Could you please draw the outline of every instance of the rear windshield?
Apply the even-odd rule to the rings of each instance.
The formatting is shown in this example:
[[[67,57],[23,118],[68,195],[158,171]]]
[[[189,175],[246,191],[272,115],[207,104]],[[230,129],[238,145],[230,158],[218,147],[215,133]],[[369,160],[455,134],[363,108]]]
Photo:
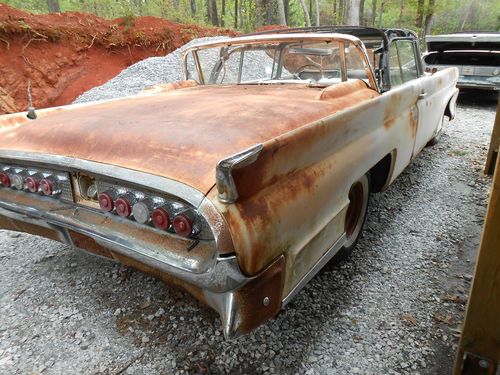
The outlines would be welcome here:
[[[432,53],[426,56],[424,60],[427,64],[436,65],[463,65],[486,66],[500,66],[500,52],[480,52],[476,51],[472,52],[453,52],[436,53]]]

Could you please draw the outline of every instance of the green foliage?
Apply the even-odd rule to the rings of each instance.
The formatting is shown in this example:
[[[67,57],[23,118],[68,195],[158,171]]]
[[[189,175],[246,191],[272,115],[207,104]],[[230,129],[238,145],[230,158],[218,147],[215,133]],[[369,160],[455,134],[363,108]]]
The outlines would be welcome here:
[[[134,17],[145,16],[153,16],[165,18],[177,22],[198,24],[204,26],[208,25],[207,8],[207,0],[60,0],[61,11],[89,12],[108,19],[123,18],[123,26],[127,31],[133,27]],[[462,31],[500,31],[500,0],[435,0],[435,8],[431,23],[431,32],[435,34]],[[416,30],[417,4],[419,0],[364,0],[364,18],[366,26],[401,27],[412,29],[422,34],[423,30]],[[267,23],[267,15],[263,15],[263,5],[271,3],[274,14],[270,23],[277,24],[277,0],[238,0],[241,10],[235,9],[235,0],[225,0],[226,5],[224,23],[226,27],[234,27],[235,16],[238,12],[238,30],[245,32],[253,31],[258,23]],[[321,23],[326,24],[344,23],[338,13],[334,14],[334,5],[338,8],[340,0],[320,0]],[[44,13],[48,11],[47,0],[0,0],[9,5],[36,13]],[[298,27],[307,25],[299,0],[289,0],[287,16],[289,26]],[[216,0],[220,20],[222,20],[222,0]],[[375,23],[373,23],[372,6],[374,1],[376,5]],[[312,5],[314,15],[314,0],[305,0],[307,6]],[[425,0],[427,13],[429,0]],[[383,12],[380,12],[382,3],[384,3]]]

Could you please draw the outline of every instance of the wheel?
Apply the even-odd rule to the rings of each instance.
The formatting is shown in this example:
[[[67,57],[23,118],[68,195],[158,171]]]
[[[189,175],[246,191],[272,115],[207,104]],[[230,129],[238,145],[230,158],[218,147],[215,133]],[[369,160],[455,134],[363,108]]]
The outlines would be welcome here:
[[[350,255],[361,237],[368,207],[370,191],[370,181],[369,174],[365,174],[352,185],[349,192],[349,207],[348,205],[345,221],[346,242],[339,252],[339,258],[344,258]]]
[[[436,133],[433,138],[430,139],[426,146],[433,146],[439,143],[440,139],[442,135],[443,126],[444,120],[444,115],[441,119],[437,129]]]

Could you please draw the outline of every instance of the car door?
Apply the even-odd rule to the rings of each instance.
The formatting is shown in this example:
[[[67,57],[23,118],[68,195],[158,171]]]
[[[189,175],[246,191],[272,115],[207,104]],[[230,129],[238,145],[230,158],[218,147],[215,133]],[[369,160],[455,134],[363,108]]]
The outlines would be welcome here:
[[[390,54],[391,67],[390,72],[392,87],[402,84],[413,84],[418,94],[416,104],[418,111],[418,122],[413,151],[413,158],[417,155],[434,135],[442,117],[442,114],[438,107],[438,98],[439,94],[432,78],[428,76],[423,76],[420,55],[416,40],[401,38],[392,41],[391,45]]]

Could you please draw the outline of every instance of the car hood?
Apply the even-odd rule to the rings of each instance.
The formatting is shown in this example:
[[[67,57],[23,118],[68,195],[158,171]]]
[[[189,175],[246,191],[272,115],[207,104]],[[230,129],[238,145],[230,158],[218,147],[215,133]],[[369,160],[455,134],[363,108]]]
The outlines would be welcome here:
[[[311,122],[320,119],[355,103],[355,100],[319,100],[321,89],[298,85],[234,85],[230,86],[201,86],[164,92],[160,94],[137,96],[114,101],[102,102],[86,106],[63,107],[46,116],[15,127],[0,129],[0,150],[10,150],[57,155],[110,164],[165,177],[187,184],[206,194],[215,185],[215,169],[218,161],[252,146]]]

